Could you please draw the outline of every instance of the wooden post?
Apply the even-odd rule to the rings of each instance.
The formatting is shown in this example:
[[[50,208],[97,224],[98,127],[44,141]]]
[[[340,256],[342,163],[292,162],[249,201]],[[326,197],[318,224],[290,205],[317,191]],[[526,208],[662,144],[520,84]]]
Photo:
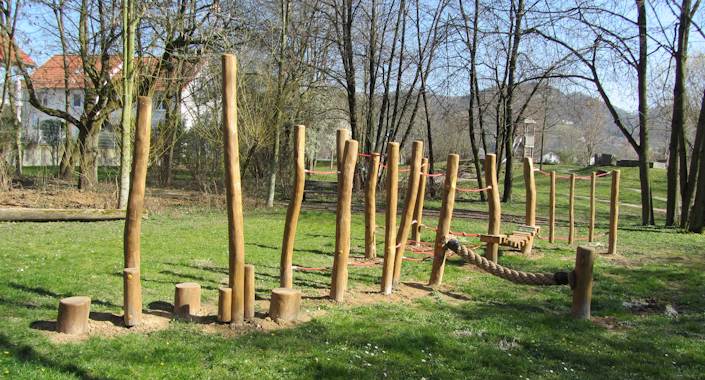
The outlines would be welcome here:
[[[619,214],[619,198],[620,176],[620,170],[613,170],[612,173],[611,192],[610,197],[610,204],[609,237],[608,254],[616,254],[617,233]]]
[[[249,264],[245,266],[245,284],[244,315],[244,320],[250,320],[255,317],[255,269],[254,265]]]
[[[142,316],[141,312],[142,304],[140,277],[141,247],[141,223],[144,206],[144,198],[150,146],[152,105],[151,98],[139,96],[137,107],[137,123],[134,146],[134,151],[124,232],[124,268],[132,269],[132,278],[123,280],[123,298],[124,322],[127,327],[138,325],[141,321]]]
[[[343,166],[344,158],[345,141],[349,140],[349,131],[344,128],[339,128],[336,132],[336,153],[337,151],[336,158],[337,166],[338,170],[341,170]]]
[[[239,157],[239,150],[237,116],[237,61],[235,56],[230,54],[224,54],[222,58],[223,82],[223,123],[225,170],[225,182],[228,218],[229,258],[229,286],[232,290],[232,303],[231,322],[237,325],[243,323],[244,313],[244,269],[245,257],[242,200]]]
[[[575,198],[575,180],[576,182],[575,174],[571,172],[570,176],[569,195],[568,209],[569,207],[569,223],[568,240],[568,244],[573,244],[575,241],[575,212],[574,208]]]
[[[422,158],[421,170],[417,195],[414,209],[413,218],[414,223],[412,225],[412,240],[415,241],[417,246],[420,245],[421,237],[421,226],[423,219],[423,211],[428,174],[428,158]]]
[[[365,196],[365,255],[366,259],[373,259],[377,257],[376,250],[376,194],[377,180],[379,169],[380,158],[379,154],[373,153],[369,158],[369,163]]]
[[[142,321],[142,302],[141,289],[140,272],[138,268],[125,268],[123,271],[123,296],[124,314],[123,319],[126,327],[131,327],[137,325]]]
[[[222,323],[227,323],[231,322],[231,318],[232,306],[231,307],[232,299],[232,288],[219,287],[219,292],[218,311],[217,320]]]
[[[555,243],[555,219],[556,213],[555,209],[556,205],[556,172],[551,170],[550,177],[550,184],[549,207],[549,243]]]
[[[385,237],[383,268],[381,283],[381,291],[385,294],[389,295],[392,291],[392,286],[394,261],[396,242],[396,227],[398,196],[398,175],[399,153],[399,143],[395,142],[389,142],[387,150],[386,191]]]
[[[499,192],[499,188],[497,183],[496,166],[496,154],[486,154],[484,167],[486,184],[491,188],[488,195],[488,234],[493,235],[498,235],[500,232],[501,218],[501,209]],[[486,243],[485,256],[486,259],[496,263],[498,259],[498,243],[492,242]]]
[[[525,157],[523,163],[526,198],[525,223],[528,226],[536,226],[536,189],[534,172],[533,161],[531,157]]]
[[[301,297],[301,291],[296,289],[286,288],[276,288],[272,290],[269,313],[271,319],[278,322],[288,322],[295,321],[298,317],[300,309]]]
[[[441,284],[444,272],[444,268],[446,256],[446,248],[443,246],[445,237],[450,233],[450,228],[454,206],[456,191],[457,176],[459,161],[459,155],[455,154],[448,154],[447,165],[445,180],[443,190],[443,195],[434,248],[434,256],[432,269],[429,284],[431,286],[437,286]]]
[[[180,283],[175,286],[174,313],[174,317],[182,317],[187,318],[198,315],[200,313],[201,305],[201,288],[199,284],[191,282]]]
[[[595,172],[592,172],[591,176],[590,199],[590,214],[589,218],[588,241],[593,243],[594,237],[595,220],[596,210],[596,183],[597,177]]]
[[[288,207],[283,237],[280,265],[280,286],[286,288],[291,288],[293,285],[293,274],[292,265],[294,246],[297,226],[304,192],[305,180],[305,126],[299,125],[295,127],[294,148],[294,184],[292,198]]]
[[[345,143],[344,158],[341,173],[341,180],[338,187],[338,198],[336,218],[336,244],[334,260],[332,271],[332,280],[330,293],[330,297],[338,302],[342,302],[347,288],[348,276],[348,260],[350,248],[350,234],[352,190],[355,167],[358,153],[358,142],[355,140],[347,140]]]
[[[89,332],[89,319],[91,300],[89,297],[81,296],[75,296],[66,298],[60,300],[57,321],[57,331],[61,333],[70,334],[84,334]]]
[[[571,313],[574,318],[581,319],[589,319],[591,315],[591,303],[593,276],[593,269],[595,254],[594,249],[583,247],[578,247],[576,255],[575,268],[572,274],[571,286],[572,288],[572,304]]]
[[[525,224],[532,227],[536,226],[536,188],[534,170],[533,161],[531,157],[526,157],[523,162],[525,189],[526,196],[525,197],[526,202],[525,215]],[[534,235],[530,235],[521,251],[525,254],[530,254],[533,247]]]
[[[341,173],[343,165],[344,155],[345,143],[349,138],[349,130],[342,128],[336,130],[336,160],[338,175],[337,173],[338,186],[341,181]]]
[[[418,140],[413,142],[412,146],[411,165],[408,180],[408,186],[405,200],[405,204],[400,224],[396,238],[396,249],[394,261],[393,281],[393,286],[397,286],[400,280],[401,270],[404,255],[410,230],[412,226],[413,216],[417,196],[418,192],[421,167],[421,163],[423,156],[423,141]]]

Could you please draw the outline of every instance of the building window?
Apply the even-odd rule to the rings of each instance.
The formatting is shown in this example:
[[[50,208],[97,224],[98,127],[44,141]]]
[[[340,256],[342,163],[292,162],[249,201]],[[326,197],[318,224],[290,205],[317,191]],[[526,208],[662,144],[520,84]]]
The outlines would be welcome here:
[[[80,94],[74,94],[72,100],[73,106],[76,107],[81,107],[82,105],[82,98]]]

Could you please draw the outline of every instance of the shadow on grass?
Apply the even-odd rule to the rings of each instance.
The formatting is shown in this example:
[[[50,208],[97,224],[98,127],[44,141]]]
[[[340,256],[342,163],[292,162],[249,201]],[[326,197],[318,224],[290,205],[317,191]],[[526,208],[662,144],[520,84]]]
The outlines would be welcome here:
[[[10,341],[8,336],[0,332],[0,347],[9,353],[19,362],[51,369],[63,373],[64,375],[73,376],[80,379],[87,380],[96,380],[109,379],[108,377],[96,376],[90,374],[90,373],[74,364],[66,364],[50,359],[39,353],[29,345],[21,344],[16,344]]]
[[[332,252],[327,252],[322,250],[310,249],[294,248],[294,255],[298,252],[304,252],[319,255],[328,256],[332,256],[335,254]],[[263,249],[267,249],[277,251],[282,249],[279,247],[273,246],[257,243],[245,243],[248,245]]]
[[[70,296],[66,294],[57,293],[40,287],[33,287],[13,282],[8,285],[14,288],[19,290],[36,294],[42,296],[55,298],[55,299],[59,300]],[[92,298],[91,303],[94,304],[109,307],[117,308],[122,306],[117,305],[113,303],[101,300],[93,300]],[[122,274],[119,275],[122,277]]]

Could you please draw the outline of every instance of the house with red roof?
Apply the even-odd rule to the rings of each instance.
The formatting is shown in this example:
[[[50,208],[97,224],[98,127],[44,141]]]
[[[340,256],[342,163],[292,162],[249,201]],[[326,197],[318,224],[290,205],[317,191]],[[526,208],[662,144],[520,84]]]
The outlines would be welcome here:
[[[86,86],[92,86],[92,81],[84,74],[83,59],[78,55],[54,55],[31,73],[31,81],[37,97],[44,106],[54,109],[64,110],[79,118],[83,112],[85,91]],[[50,165],[53,158],[47,145],[51,144],[43,130],[51,123],[63,122],[63,120],[48,115],[26,102],[23,119],[26,139],[38,148],[33,150],[27,149],[25,156],[27,165]],[[116,109],[110,116],[108,121],[103,125],[99,138],[99,149],[98,165],[103,166],[119,166],[118,136],[115,129],[120,123],[120,109]],[[190,92],[193,86],[187,85],[181,89],[182,93],[180,109],[184,125],[189,130],[196,119],[193,115]],[[119,80],[122,70],[122,58],[114,55],[108,61],[110,65],[109,75],[112,80]],[[154,129],[165,117],[164,102],[155,101],[152,114],[153,125]],[[158,80],[155,84],[156,100],[166,86],[165,80]],[[196,78],[198,71],[194,69],[189,84]],[[145,65],[154,64],[155,59],[145,59]],[[100,60],[96,60],[96,69],[100,70]],[[74,136],[78,135],[78,130],[74,127]]]

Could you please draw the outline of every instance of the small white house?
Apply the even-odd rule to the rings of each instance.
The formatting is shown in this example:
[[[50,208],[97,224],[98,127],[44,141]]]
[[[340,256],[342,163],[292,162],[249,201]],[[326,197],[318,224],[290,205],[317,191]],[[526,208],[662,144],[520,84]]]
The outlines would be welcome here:
[[[560,158],[556,153],[552,152],[548,152],[541,157],[541,163],[546,164],[560,164]]]
[[[86,80],[83,70],[83,61],[79,55],[55,55],[31,73],[32,83],[37,97],[43,105],[53,109],[65,110],[78,118],[82,114],[85,100],[84,91],[87,82],[90,86],[90,81]],[[26,146],[25,153],[25,165],[30,166],[52,165],[51,148],[42,131],[42,124],[48,120],[61,120],[46,114],[32,106],[27,100],[29,95],[25,92],[24,96],[23,123]],[[98,164],[102,166],[118,166],[120,160],[118,143],[119,139],[112,126],[118,126],[121,118],[121,110],[117,109],[111,114],[107,123],[103,125],[99,138],[99,149]],[[185,128],[190,130],[196,118],[191,110],[193,106],[191,92],[193,87],[190,83],[181,89],[182,93],[180,109]],[[153,105],[152,118],[152,123],[155,128],[165,117],[164,102],[155,101]],[[116,55],[110,59],[110,77],[117,80],[122,69],[122,60]],[[160,83],[158,81],[155,99],[159,98]],[[77,127],[72,127],[74,139],[78,134]],[[66,103],[67,97],[65,92],[68,87],[68,108]],[[69,72],[67,77],[65,74],[65,66]]]

